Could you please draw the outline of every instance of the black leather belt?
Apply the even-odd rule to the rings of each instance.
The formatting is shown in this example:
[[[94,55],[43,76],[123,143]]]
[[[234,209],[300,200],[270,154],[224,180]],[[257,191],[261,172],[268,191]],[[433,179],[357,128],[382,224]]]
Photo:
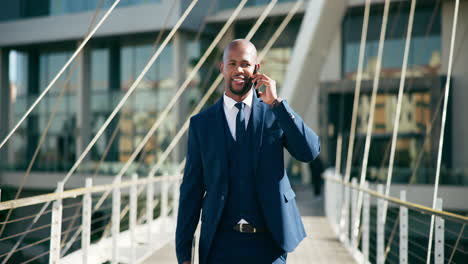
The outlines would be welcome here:
[[[240,223],[242,224],[238,224],[233,227],[234,230],[241,233],[259,233],[267,231],[265,230],[267,229],[260,228],[256,228],[253,226],[249,224],[244,224]]]

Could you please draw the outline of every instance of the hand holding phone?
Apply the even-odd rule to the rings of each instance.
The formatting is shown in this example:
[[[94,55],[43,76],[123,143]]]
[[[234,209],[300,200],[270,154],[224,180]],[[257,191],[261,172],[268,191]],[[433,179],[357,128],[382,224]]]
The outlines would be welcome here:
[[[251,82],[252,82],[258,98],[260,98],[264,103],[269,104],[274,103],[272,102],[278,98],[276,88],[276,81],[271,78],[265,74],[261,73],[258,72],[257,68],[255,68],[253,78],[251,78]],[[259,87],[263,85],[264,87],[265,85],[265,90],[263,91],[259,91]]]

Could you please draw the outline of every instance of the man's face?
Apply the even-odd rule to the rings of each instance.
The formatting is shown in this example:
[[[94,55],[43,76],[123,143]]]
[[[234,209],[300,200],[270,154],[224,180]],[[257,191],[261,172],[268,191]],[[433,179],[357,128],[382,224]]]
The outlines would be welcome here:
[[[255,52],[247,47],[243,46],[237,46],[231,48],[228,52],[220,66],[220,69],[223,74],[224,78],[225,91],[229,95],[242,96],[248,92],[251,87],[251,78],[253,77],[256,65],[256,56]]]

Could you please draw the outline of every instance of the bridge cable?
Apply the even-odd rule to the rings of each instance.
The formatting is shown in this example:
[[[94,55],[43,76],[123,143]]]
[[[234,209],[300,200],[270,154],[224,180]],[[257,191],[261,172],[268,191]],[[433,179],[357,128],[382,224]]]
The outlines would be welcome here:
[[[99,162],[96,167],[94,171],[93,178],[95,178],[99,172],[99,170],[103,163],[116,137],[117,133],[120,129],[119,125],[117,125],[112,133],[112,134],[103,154],[101,157]],[[81,229],[80,227],[66,244],[62,252],[62,256],[66,254],[73,244],[77,237],[81,233]],[[159,33],[153,46],[156,49],[160,41],[164,31],[162,29]],[[198,30],[197,35],[194,41],[198,41],[201,36],[201,32],[204,28],[203,24]],[[166,17],[166,21],[163,28],[167,27],[167,23],[171,15],[171,10]],[[143,153],[140,157],[140,160],[144,159],[144,157],[147,153],[145,149],[143,149]],[[98,210],[100,208],[100,204],[99,206],[95,206],[94,211]],[[175,5],[176,1],[174,1],[171,9],[172,10]],[[74,214],[79,214],[78,209]],[[211,1],[212,6],[214,0]],[[212,8],[208,9],[212,11]],[[120,125],[120,120],[119,123]]]
[[[239,13],[247,1],[248,0],[242,0],[234,11],[231,16],[217,35],[195,67],[192,70],[187,78],[181,86],[177,91],[171,100],[155,121],[153,125],[129,158],[118,174],[114,177],[114,181],[121,179],[124,174],[129,168],[131,164],[145,145],[149,140],[151,136],[159,127],[168,115],[169,111],[173,108],[183,92],[185,91],[197,72],[201,66],[206,60],[215,47]],[[110,191],[107,191],[101,198],[98,202],[95,207],[96,208],[101,205],[105,198],[109,195]]]
[[[43,144],[57,112],[58,111],[58,107],[65,93],[65,91],[69,89],[70,82],[74,71],[76,66],[76,61],[72,60],[72,64],[66,78],[65,83],[60,92],[58,97],[45,128],[41,135],[40,139],[34,153],[32,158],[28,165],[27,170],[25,174],[22,178],[20,185],[15,195],[15,200],[18,199],[23,189],[26,182],[29,177],[34,163],[38,156],[40,149]],[[100,0],[96,8],[83,40],[82,43],[86,40],[86,38],[91,36],[94,24],[96,23],[96,20],[102,6],[104,0]],[[11,215],[13,209],[11,208],[8,212],[0,230],[0,236],[2,235],[4,230]],[[84,47],[84,45],[80,45],[81,49],[75,54],[79,55]],[[20,242],[22,241],[24,237],[20,238]],[[113,10],[109,11],[108,9],[107,13],[109,13]],[[105,20],[104,16],[101,21]],[[50,87],[53,87],[51,83]]]
[[[432,208],[435,209],[438,196],[438,192],[440,173],[441,162],[443,145],[444,141],[444,135],[445,129],[449,95],[452,70],[453,62],[453,53],[455,42],[457,22],[458,18],[459,6],[459,0],[455,1],[454,15],[452,27],[452,33],[451,37],[449,58],[448,65],[447,76],[445,88],[444,102],[442,116],[439,144],[436,173],[435,181],[434,186],[433,203]],[[427,262],[425,263],[430,264],[432,243],[435,216],[431,214],[431,221],[429,237],[428,245]]]
[[[150,59],[142,71],[134,82],[125,94],[113,111],[88,145],[78,159],[74,164],[63,180],[64,184],[65,184],[75,171],[93,146],[113,119],[134,90],[135,90],[145,75],[159,56],[164,48],[172,38],[185,19],[199,0],[192,0],[191,4],[187,8],[183,14],[179,19],[169,34],[165,39],[162,44]]]
[[[369,21],[370,7],[370,0],[366,0],[365,5],[364,15],[363,26],[361,34],[360,47],[359,53],[358,68],[355,85],[356,85],[354,96],[353,108],[350,132],[346,164],[345,179],[344,177],[345,182],[349,182],[351,173],[353,150],[354,148],[355,134],[359,102],[361,85],[362,83],[362,78],[366,46],[368,26]]]
[[[414,21],[414,16],[416,4],[416,0],[411,0],[411,4],[406,38],[405,45],[403,60],[402,70],[400,78],[399,89],[397,101],[397,107],[394,120],[394,124],[391,145],[390,157],[387,176],[385,190],[385,195],[389,196],[390,189],[393,171],[394,162],[397,139],[400,121],[400,117],[401,111],[402,101],[404,93],[404,89],[406,78],[408,60],[410,49],[412,32]],[[384,217],[384,222],[385,224],[387,214],[388,202],[384,201],[383,213]]]
[[[367,170],[369,151],[371,142],[371,138],[373,127],[374,116],[376,100],[377,93],[380,77],[382,61],[382,57],[384,45],[388,19],[389,8],[390,4],[390,0],[385,0],[384,9],[380,34],[378,52],[377,56],[376,69],[374,75],[371,102],[371,107],[368,119],[366,138],[363,162],[361,170],[360,183],[360,187],[363,188],[364,186]],[[358,196],[357,211],[355,215],[354,224],[352,228],[352,235],[353,239],[356,239],[359,232],[360,219],[361,209],[363,201],[363,194],[360,189]]]
[[[26,112],[19,121],[5,138],[0,144],[0,149],[2,148],[28,116],[52,87],[65,70],[77,56],[85,46],[91,38],[100,27],[121,0],[115,0],[114,4],[113,4],[103,16],[96,26],[91,31],[82,42],[73,54],[44,90]]]
[[[353,107],[351,124],[350,133],[347,156],[345,174],[344,181],[349,183],[350,179],[352,161],[354,146],[357,118],[359,102],[360,92],[362,81],[363,68],[366,45],[370,11],[370,0],[366,0],[365,5],[363,21],[363,25],[361,35],[359,55],[358,64],[358,68],[355,85],[356,85],[355,89]],[[341,213],[340,226],[343,230],[345,221],[344,219],[347,208],[344,202],[341,209]],[[341,172],[336,171],[337,174]]]
[[[434,128],[435,122],[440,113],[441,107],[444,97],[440,97],[435,108],[436,109],[434,113],[432,119],[426,129],[423,143],[419,152],[417,160],[411,176],[408,182],[410,184],[415,183],[418,169],[419,169],[422,159],[423,155],[425,152],[424,150],[429,142],[430,137],[429,137],[432,132],[432,128]],[[463,34],[461,43],[458,48],[454,57],[454,64],[456,64],[458,60],[460,52],[461,52],[461,48],[465,42],[468,30],[467,28]],[[434,18],[434,14],[431,18],[431,22],[430,22],[428,27],[432,27]],[[455,247],[453,252],[452,250],[452,257],[458,245],[457,242]],[[427,38],[430,30],[430,28],[426,33],[426,38]],[[456,234],[459,238],[461,235],[461,233]],[[464,228],[462,228],[461,231],[462,233]],[[397,228],[395,225],[393,229]],[[438,2],[440,5],[440,0]]]
[[[121,178],[124,174],[130,167],[131,163],[132,163],[156,130],[166,118],[169,112],[186,89],[191,81],[195,76],[197,72],[221,39],[229,27],[245,5],[248,0],[242,0],[234,11],[231,16],[205,52],[201,59],[198,62],[196,66],[192,70],[187,78],[166,107],[155,122],[150,130],[143,139],[132,154],[118,174],[114,177],[114,181]],[[106,191],[101,197],[94,207],[94,211],[95,210],[99,209],[102,204],[110,193],[109,191]],[[271,0],[275,2],[278,0]]]
[[[267,43],[261,51],[258,57],[259,63],[263,59],[268,52],[294,16],[299,8],[303,4],[303,0],[299,0],[290,10]],[[200,102],[196,109],[192,112],[191,116],[192,116],[199,112],[210,96],[220,84],[223,76],[220,73],[212,84],[207,92]],[[187,119],[180,131],[182,131],[181,134],[185,133],[188,128],[189,123],[189,119]],[[150,175],[154,175],[160,167],[161,164],[157,164],[151,169]],[[178,170],[177,168],[178,173],[182,173],[185,162],[185,160],[180,163]],[[181,136],[174,138],[170,145],[175,145],[179,141]],[[252,36],[256,33],[252,28],[250,32]],[[246,39],[250,39],[248,33]],[[125,215],[125,209],[122,213],[122,215]],[[171,147],[168,147],[167,151]]]
[[[191,117],[201,111],[201,110],[221,82],[223,77],[221,73],[217,77],[208,90],[195,108],[184,123],[169,145],[161,155],[156,164],[152,168],[149,173],[148,177],[150,178],[154,177],[156,173],[161,167],[163,163],[169,156],[169,155],[179,142],[179,141],[186,131],[188,129],[190,118]],[[250,40],[271,11],[274,6],[277,2],[277,0],[271,0],[269,4],[262,13],[258,19],[245,38],[248,40]],[[128,213],[129,207],[128,205],[122,210],[121,216],[124,216]],[[150,130],[145,136],[145,138],[149,138],[153,135],[155,131]],[[97,205],[102,203],[109,193],[103,195]],[[143,192],[143,188],[141,186],[138,191],[138,196]],[[198,68],[198,64],[194,69],[194,70]],[[191,80],[190,76],[187,83]],[[143,145],[147,142],[142,141]],[[205,53],[204,57],[208,53]],[[261,60],[259,56],[259,61]],[[158,122],[157,120],[155,124]],[[137,151],[133,152],[136,153]]]
[[[187,131],[189,125],[190,117],[198,113],[203,107],[203,106],[222,81],[222,74],[219,74],[197,106],[193,111],[182,127],[172,141],[161,157],[158,161],[152,168],[149,174],[152,178],[156,173],[160,169],[162,164],[169,154],[174,148],[181,138],[183,134]],[[287,15],[274,33],[260,53],[258,57],[258,61],[262,61],[262,60],[267,53],[296,13],[299,8],[304,2],[300,0],[291,8]],[[247,35],[246,38],[250,40],[258,29],[254,26]],[[271,8],[267,7],[261,17],[257,20],[257,24],[261,24],[264,19],[262,17],[264,13],[267,16]],[[121,216],[125,216],[129,209],[128,204],[122,211]],[[179,165],[179,169],[175,170],[180,172],[183,168],[184,165],[183,162]],[[143,190],[142,188],[138,191],[140,195]],[[273,2],[277,2],[272,0],[270,5],[274,6]]]
[[[111,135],[107,144],[99,161],[96,165],[91,179],[95,179],[98,174],[101,167],[110,150],[119,130],[120,132],[120,119]],[[169,20],[173,14],[175,10],[175,8],[177,1],[173,1],[165,19],[163,26],[159,32],[153,44],[153,49],[156,50],[158,45],[159,45],[166,27],[167,27]],[[65,234],[67,235],[62,239],[61,248],[62,246],[61,256],[64,256],[68,250],[72,245],[72,243],[65,244],[67,240],[69,232]],[[71,223],[68,226],[68,231],[74,226],[76,219],[73,219]],[[80,212],[80,208],[78,207],[73,215],[78,215]],[[76,232],[75,235],[79,234],[79,232]],[[68,246],[68,249],[63,247]]]
[[[109,117],[93,139],[89,144],[85,150],[69,172],[63,180],[64,184],[68,180],[89,151],[91,148],[102,134],[104,130],[109,124],[112,118],[116,115],[117,111],[121,108],[123,104],[139,83],[143,77],[143,76],[149,69],[154,62],[172,37],[185,19],[198,1],[199,0],[192,0],[192,1],[164,41],[162,45],[153,56],[137,79],[130,88]],[[50,200],[49,202],[45,203],[39,212],[30,224],[27,229],[30,229],[36,223],[39,218],[50,204]],[[13,250],[16,249],[19,244],[24,238],[23,236],[15,245]],[[113,9],[120,0],[116,0],[110,10]],[[12,256],[9,254],[2,263],[3,264]],[[94,33],[100,24],[104,21],[102,19],[99,24],[91,33]],[[83,42],[80,46],[79,51],[84,47]],[[85,39],[89,40],[91,34]],[[63,67],[59,74],[63,73]],[[109,14],[109,10],[104,17]],[[72,58],[76,57],[76,52]],[[70,61],[64,66],[68,66]]]

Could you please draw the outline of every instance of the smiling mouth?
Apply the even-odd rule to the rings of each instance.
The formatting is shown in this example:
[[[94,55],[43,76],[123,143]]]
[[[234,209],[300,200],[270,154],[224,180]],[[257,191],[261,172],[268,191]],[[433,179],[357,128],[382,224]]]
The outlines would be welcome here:
[[[243,85],[245,84],[245,80],[244,76],[240,77],[242,76],[236,76],[232,78],[231,77],[232,82],[237,85]]]

